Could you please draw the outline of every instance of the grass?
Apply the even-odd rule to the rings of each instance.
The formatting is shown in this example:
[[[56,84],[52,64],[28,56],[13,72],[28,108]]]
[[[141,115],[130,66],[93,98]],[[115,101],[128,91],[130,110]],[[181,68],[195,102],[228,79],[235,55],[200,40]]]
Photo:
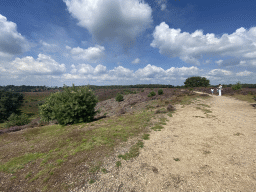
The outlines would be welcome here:
[[[52,125],[29,129],[23,132],[17,132],[17,134],[5,135],[0,135],[0,146],[6,146],[9,141],[12,145],[8,144],[8,151],[6,147],[0,148],[0,154],[8,154],[10,150],[12,153],[11,158],[6,158],[0,162],[0,171],[19,175],[24,171],[28,174],[23,175],[23,179],[27,179],[31,182],[37,183],[37,186],[41,186],[41,190],[45,185],[46,182],[50,187],[59,178],[63,171],[72,172],[72,167],[83,162],[91,163],[91,166],[87,174],[94,174],[100,170],[102,165],[94,165],[93,163],[95,159],[100,160],[108,154],[113,154],[113,148],[123,142],[127,141],[131,137],[139,136],[142,132],[146,140],[148,130],[146,129],[150,124],[150,120],[154,114],[149,111],[142,111],[134,114],[126,114],[120,117],[114,117],[110,119],[103,119],[90,123],[84,123],[68,126]],[[130,149],[129,153],[124,155],[125,160],[138,156],[139,152],[139,148],[143,147],[143,142],[139,140],[137,144]]]
[[[118,155],[118,158],[121,158],[125,160],[128,160],[138,156],[139,154],[139,148],[142,148],[143,147],[143,143],[142,141],[138,141],[136,144],[131,147],[129,152],[128,152],[123,155],[119,154],[121,155]]]
[[[239,94],[235,94],[229,97],[231,97],[242,101],[246,101],[250,103],[255,103],[255,99],[254,101],[253,97],[254,99],[253,95],[250,94],[246,95]]]

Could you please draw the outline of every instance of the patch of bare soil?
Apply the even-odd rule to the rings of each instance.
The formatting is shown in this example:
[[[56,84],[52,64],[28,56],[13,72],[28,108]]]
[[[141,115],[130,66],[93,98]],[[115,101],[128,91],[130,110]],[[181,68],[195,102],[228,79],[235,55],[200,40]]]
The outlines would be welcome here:
[[[149,140],[144,140],[144,147],[140,150],[140,154],[137,158],[127,161],[121,160],[122,166],[118,168],[113,164],[108,167],[109,172],[105,174],[99,173],[99,178],[94,184],[87,184],[83,187],[74,189],[73,191],[107,192],[118,191],[155,191],[222,191],[256,191],[256,110],[249,103],[228,97],[222,96],[221,97],[213,95],[211,98],[198,100],[191,104],[186,106],[176,105],[176,113],[171,117],[165,116],[169,120],[162,131],[151,132]]]

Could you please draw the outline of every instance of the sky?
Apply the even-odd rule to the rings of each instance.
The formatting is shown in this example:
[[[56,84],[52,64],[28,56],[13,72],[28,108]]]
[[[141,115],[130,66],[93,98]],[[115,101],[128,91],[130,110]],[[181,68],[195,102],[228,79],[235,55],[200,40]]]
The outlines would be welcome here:
[[[0,86],[11,85],[54,86],[89,85],[119,85],[158,84],[183,85],[186,79],[193,76],[200,76],[209,79],[211,85],[243,83],[256,84],[256,4],[254,0],[178,0],[65,0],[0,0]]]

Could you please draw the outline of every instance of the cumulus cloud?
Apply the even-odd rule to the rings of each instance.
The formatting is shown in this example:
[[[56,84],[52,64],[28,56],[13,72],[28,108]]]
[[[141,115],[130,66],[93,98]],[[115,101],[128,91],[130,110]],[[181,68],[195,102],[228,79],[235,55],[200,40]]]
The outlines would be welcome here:
[[[241,28],[238,29],[233,33],[229,35],[224,33],[220,38],[216,37],[214,33],[204,35],[202,30],[197,30],[193,33],[181,32],[181,29],[176,29],[170,28],[164,21],[160,25],[156,26],[153,35],[154,39],[150,45],[155,48],[158,48],[160,53],[169,57],[173,58],[178,57],[185,62],[190,63],[196,65],[200,64],[199,60],[204,56],[229,56],[234,58],[226,61],[220,60],[216,64],[223,65],[238,65],[242,59],[244,61],[248,60],[252,61],[256,61],[256,44],[255,40],[256,34],[256,27],[253,27],[248,30]]]
[[[66,46],[66,49],[69,50],[73,58],[79,60],[79,59],[89,61],[94,63],[103,58],[105,54],[104,53],[105,48],[102,46],[97,45],[94,47],[90,47],[87,49],[83,49],[79,47],[73,48]]]
[[[62,0],[65,2],[69,12],[74,18],[78,19],[78,25],[85,28],[92,34],[94,38],[100,41],[109,40],[117,40],[125,47],[130,46],[134,42],[136,37],[146,30],[153,22],[151,14],[152,12],[151,7],[143,1],[135,0],[113,0],[109,1],[103,0]]]
[[[191,67],[183,67],[179,68],[171,67],[170,69],[166,70],[167,74],[173,75],[184,76],[198,75],[202,70],[201,70],[197,67],[193,66]]]
[[[10,21],[7,21],[7,18],[0,14],[0,57],[8,57],[25,52],[29,49],[29,44],[27,40],[17,31],[17,25],[14,23]]]
[[[236,76],[249,76],[253,73],[246,70],[245,71],[237,73],[236,72]]]
[[[49,56],[43,54],[39,54],[37,59],[35,60],[33,57],[29,56],[22,58],[17,58],[13,61],[9,64],[11,64],[11,68],[10,73],[27,74],[60,74],[65,72],[66,71],[65,64],[60,64],[58,63],[53,59]]]
[[[94,80],[98,82],[108,81],[112,81],[112,83],[117,82],[124,81],[129,82],[135,82],[148,81],[152,83],[164,83],[161,81],[169,82],[178,78],[184,78],[192,75],[196,75],[203,71],[194,66],[190,67],[185,67],[177,68],[173,67],[169,69],[165,70],[163,68],[159,67],[149,64],[145,67],[141,68],[134,72],[134,71],[124,67],[120,66],[116,67],[111,70],[107,70],[106,66],[100,64],[94,67],[88,64],[80,64],[76,66],[72,65],[72,69],[70,74],[67,73],[62,76],[65,79],[87,79]]]
[[[219,69],[214,69],[212,70],[208,73],[208,74],[212,76],[228,76],[232,75],[232,72],[227,70]]]
[[[140,59],[138,58],[137,58],[133,61],[132,62],[133,64],[137,64],[140,63]]]
[[[160,76],[165,76],[165,72],[164,69],[163,69],[160,67],[155,66],[150,64],[147,65],[147,66],[142,69],[138,69],[135,73],[137,77],[150,78],[156,78]]]

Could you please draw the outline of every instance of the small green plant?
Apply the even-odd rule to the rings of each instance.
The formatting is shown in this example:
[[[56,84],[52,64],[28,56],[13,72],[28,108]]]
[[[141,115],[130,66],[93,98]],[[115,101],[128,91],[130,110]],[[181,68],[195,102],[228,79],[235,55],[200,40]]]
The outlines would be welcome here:
[[[116,164],[117,167],[120,167],[121,165],[121,161],[117,161]]]
[[[153,91],[149,93],[148,96],[149,97],[155,96],[157,94]]]
[[[140,91],[143,92],[144,92],[144,88],[143,90]]]
[[[236,90],[240,90],[242,88],[242,84],[241,86],[240,82],[239,82],[231,87],[233,88],[231,89]]]
[[[158,90],[158,95],[162,95],[163,94],[163,90],[161,89]]]
[[[174,158],[175,161],[180,161],[180,159],[178,158]]]
[[[116,99],[115,97],[116,101],[120,102],[123,101],[123,96],[121,94],[117,94]]]
[[[144,134],[142,138],[145,140],[149,140],[149,134]]]
[[[95,180],[91,179],[89,182],[89,184],[91,184],[95,182]]]
[[[100,170],[105,174],[108,172],[107,169],[103,168]]]
[[[29,172],[26,176],[25,178],[27,179],[27,178],[31,177],[31,172]]]

